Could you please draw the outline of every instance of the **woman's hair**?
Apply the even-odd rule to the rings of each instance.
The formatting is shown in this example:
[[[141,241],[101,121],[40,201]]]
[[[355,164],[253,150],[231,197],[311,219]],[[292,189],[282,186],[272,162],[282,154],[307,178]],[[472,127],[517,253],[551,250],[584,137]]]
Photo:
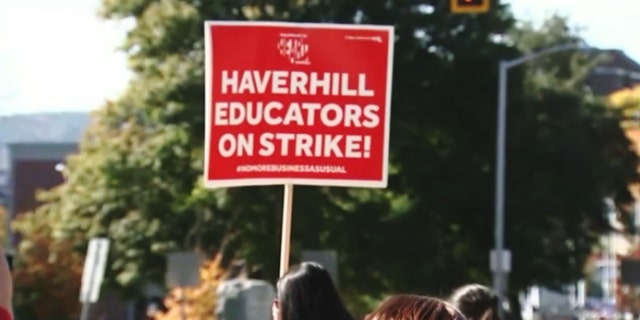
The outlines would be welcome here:
[[[305,262],[297,266],[292,268],[278,281],[277,288],[278,306],[283,320],[353,320],[353,318],[348,312],[342,301],[336,288],[333,283],[329,273],[320,264],[309,262]]]
[[[390,297],[379,304],[377,308],[366,316],[364,320],[465,320],[464,316],[451,305],[444,301],[436,298],[416,295],[401,294]]]
[[[454,291],[449,300],[453,304],[470,320],[500,320],[499,313],[499,299],[495,293],[490,288],[477,284],[470,284],[459,288]]]

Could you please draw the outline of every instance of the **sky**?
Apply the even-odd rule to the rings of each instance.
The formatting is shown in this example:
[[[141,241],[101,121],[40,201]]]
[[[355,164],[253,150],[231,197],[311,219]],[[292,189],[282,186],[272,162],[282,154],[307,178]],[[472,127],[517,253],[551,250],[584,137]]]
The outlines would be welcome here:
[[[87,111],[100,107],[107,100],[116,98],[125,88],[130,77],[124,55],[116,50],[124,38],[126,27],[123,23],[104,21],[96,15],[101,0],[0,0],[0,115],[23,113],[73,111]],[[637,31],[640,27],[640,0],[633,0],[505,0],[511,4],[517,18],[539,21],[554,13],[567,14],[573,24],[584,28],[583,35],[589,44],[603,48],[623,50],[635,60],[640,61],[640,43]]]
[[[117,53],[116,49],[122,42],[125,30],[124,25],[112,22],[108,23],[96,15],[100,0],[0,0],[0,114],[66,111],[87,111],[101,106],[106,99],[116,97],[126,86],[129,76],[124,55]]]

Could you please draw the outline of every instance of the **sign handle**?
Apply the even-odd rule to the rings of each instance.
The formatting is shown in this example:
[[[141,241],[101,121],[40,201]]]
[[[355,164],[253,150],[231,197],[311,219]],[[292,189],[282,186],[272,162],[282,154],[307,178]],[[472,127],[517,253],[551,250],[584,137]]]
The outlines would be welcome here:
[[[281,252],[280,255],[280,278],[287,272],[289,266],[290,248],[290,241],[291,227],[292,215],[293,193],[294,185],[289,183],[284,185],[283,211],[282,222]]]
[[[185,305],[186,301],[186,294],[185,289],[186,288],[182,287],[180,289],[180,318],[181,320],[185,320],[187,319],[186,314]]]
[[[89,310],[92,297],[93,293],[94,284],[95,278],[94,280],[95,275],[98,271],[99,265],[100,260],[98,256],[102,250],[101,249],[103,242],[101,241],[95,241],[95,258],[89,270],[88,282],[86,285],[88,289],[85,292],[87,293],[83,296],[81,292],[81,299],[83,302],[81,311],[80,320],[88,320],[89,316]],[[100,290],[99,286],[96,290]],[[89,245],[91,248],[91,241]],[[85,284],[83,282],[83,287]],[[83,273],[84,276],[84,270]]]
[[[88,320],[89,314],[90,303],[87,301],[85,301],[82,305],[80,320]]]

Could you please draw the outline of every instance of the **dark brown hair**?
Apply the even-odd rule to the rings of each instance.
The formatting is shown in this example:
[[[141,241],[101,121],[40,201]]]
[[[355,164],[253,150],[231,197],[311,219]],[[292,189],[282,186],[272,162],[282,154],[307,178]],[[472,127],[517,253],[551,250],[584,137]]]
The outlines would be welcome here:
[[[499,313],[499,300],[496,294],[489,288],[485,286],[477,284],[469,284],[455,290],[449,300],[453,304],[470,320],[500,320]]]
[[[364,320],[466,320],[463,315],[458,312],[454,307],[446,302],[436,298],[416,295],[400,294],[391,297],[385,300],[373,311],[364,318]]]
[[[327,270],[319,264],[311,262],[303,262],[302,264],[293,267],[277,282],[277,294],[280,311],[283,320],[353,320],[342,301],[338,292]]]

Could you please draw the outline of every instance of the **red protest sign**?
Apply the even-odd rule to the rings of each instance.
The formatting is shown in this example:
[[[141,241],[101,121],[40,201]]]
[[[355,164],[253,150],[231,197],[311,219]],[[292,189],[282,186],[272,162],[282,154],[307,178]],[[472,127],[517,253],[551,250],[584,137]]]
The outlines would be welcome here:
[[[393,57],[393,28],[385,26],[277,23],[271,22],[233,22],[214,21],[205,23],[206,82],[205,185],[211,187],[281,184],[299,184],[332,186],[387,187],[387,174],[392,63]]]

